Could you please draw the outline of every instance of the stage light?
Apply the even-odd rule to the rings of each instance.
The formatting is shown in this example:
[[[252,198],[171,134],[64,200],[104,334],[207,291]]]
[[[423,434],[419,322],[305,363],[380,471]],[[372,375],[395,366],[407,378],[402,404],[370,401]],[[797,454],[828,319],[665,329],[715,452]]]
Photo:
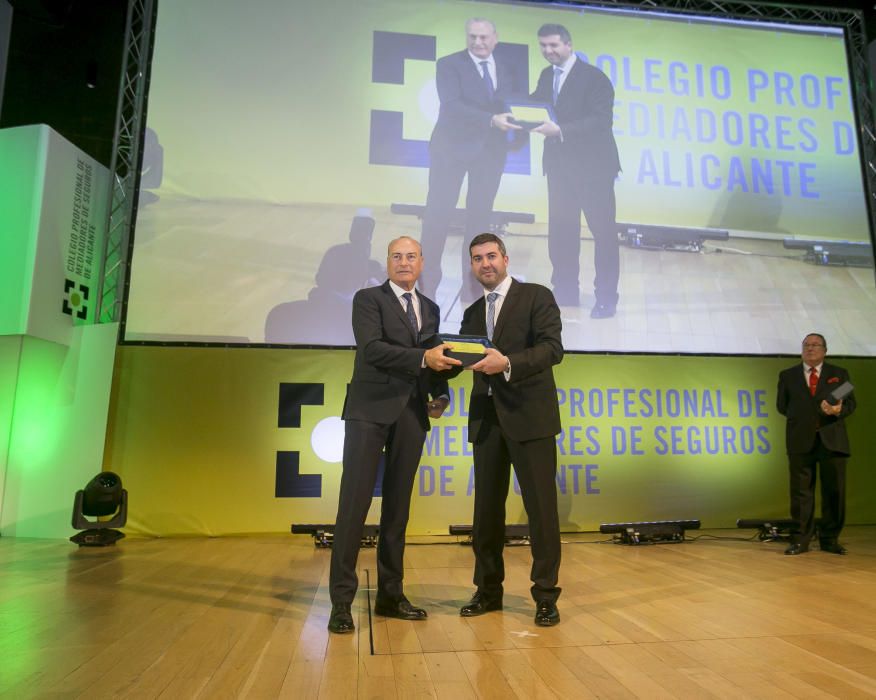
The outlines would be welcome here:
[[[804,260],[819,265],[828,265],[862,267],[869,268],[873,267],[873,246],[868,242],[837,241],[821,240],[804,240],[789,238],[785,238],[783,242],[784,248],[789,249],[805,250]]]
[[[727,230],[650,225],[618,222],[617,224],[620,242],[629,247],[654,250],[664,250],[686,252],[702,252],[704,240],[716,240],[725,241],[729,239],[729,234]]]
[[[700,529],[700,520],[678,520],[676,521],[656,521],[600,524],[600,532],[606,534],[615,534],[616,543],[632,545],[682,542],[685,538],[685,529]]]
[[[102,472],[94,477],[83,490],[78,490],[75,496],[72,517],[72,527],[82,531],[69,538],[80,546],[109,546],[126,535],[115,529],[125,526],[127,515],[127,491],[123,489],[120,477],[112,472]],[[110,520],[88,520],[85,516],[97,518],[113,516]]]
[[[528,524],[506,524],[504,541],[507,546],[529,545],[531,543]],[[449,525],[449,534],[467,538],[460,543],[462,544],[471,544],[472,540],[472,525]]]
[[[291,524],[291,530],[292,534],[310,534],[314,540],[314,545],[318,548],[331,548],[333,541],[335,524]],[[376,547],[379,533],[379,526],[366,524],[363,529],[360,547]]]
[[[796,525],[796,521],[789,519],[737,519],[737,527],[741,529],[759,529],[758,539],[762,541],[785,540],[790,539],[792,532]]]

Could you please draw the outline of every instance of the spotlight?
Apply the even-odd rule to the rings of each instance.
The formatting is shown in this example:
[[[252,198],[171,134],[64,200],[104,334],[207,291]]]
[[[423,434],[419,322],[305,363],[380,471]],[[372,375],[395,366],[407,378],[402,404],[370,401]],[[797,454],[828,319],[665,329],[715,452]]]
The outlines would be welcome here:
[[[685,252],[702,252],[704,241],[708,239],[713,240],[726,241],[730,238],[728,230],[649,225],[617,222],[620,242],[629,247],[654,250],[667,250]]]
[[[630,545],[682,542],[685,538],[685,529],[700,529],[700,520],[684,520],[682,521],[658,521],[604,524],[600,525],[600,533],[617,535],[614,539],[618,544],[626,544]]]
[[[76,491],[72,516],[72,527],[82,531],[69,538],[80,546],[105,546],[112,545],[126,535],[116,529],[124,526],[127,518],[127,491],[123,489],[120,477],[112,472],[102,472],[94,477],[83,490]],[[109,520],[88,520],[85,516],[98,518],[112,516]]]
[[[873,266],[873,246],[868,242],[837,241],[819,240],[804,240],[789,238],[784,238],[783,247],[787,249],[794,249],[805,250],[804,260],[819,265],[851,266],[869,268]]]
[[[315,547],[320,548],[331,548],[333,541],[335,524],[291,524],[291,534],[309,534],[313,537]],[[376,547],[379,533],[379,526],[365,524],[363,530],[360,547]]]
[[[528,524],[506,524],[504,541],[506,546],[513,546],[527,545],[531,544]],[[472,542],[472,525],[449,525],[449,534],[457,536],[462,536],[467,538],[460,544],[470,545]]]
[[[793,530],[796,525],[796,521],[789,519],[737,519],[737,527],[741,529],[759,529],[758,539],[762,541],[789,540]]]

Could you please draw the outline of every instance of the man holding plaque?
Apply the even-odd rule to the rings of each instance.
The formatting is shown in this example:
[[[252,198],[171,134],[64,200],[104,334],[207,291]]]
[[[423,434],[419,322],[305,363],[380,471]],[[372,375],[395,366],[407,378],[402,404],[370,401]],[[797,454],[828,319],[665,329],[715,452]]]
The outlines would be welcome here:
[[[549,627],[561,621],[556,603],[561,589],[557,586],[561,552],[556,486],[557,455],[555,437],[561,429],[556,387],[552,369],[563,357],[561,316],[551,291],[540,285],[520,282],[507,275],[508,258],[503,241],[490,232],[475,236],[470,245],[471,271],[483,287],[483,295],[464,311],[460,334],[488,338],[492,347],[485,347],[483,358],[469,367],[473,372],[473,385],[469,408],[469,439],[473,444],[475,479],[475,499],[473,524],[474,580],[477,589],[470,602],[461,608],[460,615],[467,617],[502,609],[504,570],[505,505],[513,463],[528,518],[532,546],[531,593],[536,603],[535,624]]]
[[[777,395],[777,410],[786,417],[786,444],[789,462],[791,518],[796,522],[790,545],[785,551],[785,555],[798,555],[808,551],[810,541],[816,533],[814,513],[815,499],[816,467],[820,471],[822,516],[817,532],[821,551],[842,555],[847,551],[838,541],[845,519],[845,472],[850,450],[844,419],[855,411],[856,404],[848,372],[843,368],[824,362],[827,349],[825,337],[813,332],[804,338],[802,344],[802,362],[782,371],[779,376]]]
[[[381,457],[385,454],[380,523],[377,551],[377,585],[375,614],[407,620],[426,619],[426,611],[411,604],[403,592],[403,555],[412,488],[430,418],[439,418],[449,403],[447,381],[435,373],[459,365],[459,361],[444,356],[444,347],[437,338],[440,315],[438,306],[415,289],[424,262],[419,242],[403,236],[389,243],[387,262],[388,280],[380,286],[359,290],[353,298],[352,322],[356,345],[353,375],[348,387],[342,414],[345,424],[342,476],[332,550],[329,587],[332,607],[327,629],[335,634],[354,631],[351,606],[358,584],[356,565],[365,519],[371,503]]]
[[[614,102],[614,89],[610,80],[603,72],[578,58],[573,49],[571,35],[562,24],[545,24],[538,30],[538,41],[543,56],[550,64],[540,75],[533,99],[553,106],[556,121],[548,120],[531,132],[544,135],[543,165],[548,185],[548,237],[549,255],[553,268],[552,283],[559,305],[577,306],[580,302],[579,267],[582,210],[594,239],[595,301],[590,313],[592,319],[614,317],[618,301],[619,253],[614,182],[621,168],[612,129]]]
[[[473,18],[465,22],[466,49],[441,58],[436,63],[436,86],[440,102],[439,113],[429,144],[430,167],[428,191],[422,226],[422,239],[425,261],[422,286],[426,293],[434,297],[441,279],[441,260],[451,222],[459,197],[463,181],[467,177],[465,237],[462,248],[461,270],[463,287],[462,300],[471,300],[478,293],[469,285],[467,244],[477,232],[489,229],[490,218],[509,149],[507,131],[520,131],[520,127],[510,124],[506,100],[515,90],[515,77],[509,62],[495,51],[499,39],[495,26],[489,19]]]

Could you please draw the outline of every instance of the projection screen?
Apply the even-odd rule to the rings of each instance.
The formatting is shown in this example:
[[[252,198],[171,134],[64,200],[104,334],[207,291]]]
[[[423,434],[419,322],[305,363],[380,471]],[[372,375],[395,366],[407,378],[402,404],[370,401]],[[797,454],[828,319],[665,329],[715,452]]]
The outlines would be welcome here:
[[[514,102],[526,104],[546,63],[536,33],[545,22],[566,26],[578,57],[607,74],[614,87],[613,129],[622,170],[615,182],[620,259],[619,304],[614,318],[592,319],[594,259],[592,234],[582,216],[579,300],[561,305],[564,346],[570,351],[744,354],[794,353],[805,333],[818,330],[830,339],[831,354],[876,355],[876,300],[869,219],[845,39],[841,28],[785,25],[614,8],[442,0],[338,0],[322,3],[260,1],[258,11],[242,3],[191,0],[159,5],[138,213],[125,326],[125,341],[351,346],[350,305],[355,290],[384,281],[387,242],[400,235],[421,236],[421,214],[428,190],[429,141],[440,107],[436,83],[436,60],[466,48],[465,20],[484,17],[495,24],[499,41],[495,54],[514,66]],[[551,287],[552,265],[548,251],[548,192],[542,167],[543,137],[532,133],[509,149],[490,224],[505,240],[512,276]],[[454,218],[441,259],[443,276],[434,297],[442,309],[442,331],[457,332],[464,307],[461,219]],[[465,208],[465,185],[457,206]]]

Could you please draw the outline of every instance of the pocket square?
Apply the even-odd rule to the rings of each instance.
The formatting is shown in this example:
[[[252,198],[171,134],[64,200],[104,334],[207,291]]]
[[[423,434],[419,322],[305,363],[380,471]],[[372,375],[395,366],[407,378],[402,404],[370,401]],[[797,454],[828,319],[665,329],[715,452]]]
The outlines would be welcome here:
[[[828,385],[829,384],[841,382],[839,377],[832,377],[827,380]]]

